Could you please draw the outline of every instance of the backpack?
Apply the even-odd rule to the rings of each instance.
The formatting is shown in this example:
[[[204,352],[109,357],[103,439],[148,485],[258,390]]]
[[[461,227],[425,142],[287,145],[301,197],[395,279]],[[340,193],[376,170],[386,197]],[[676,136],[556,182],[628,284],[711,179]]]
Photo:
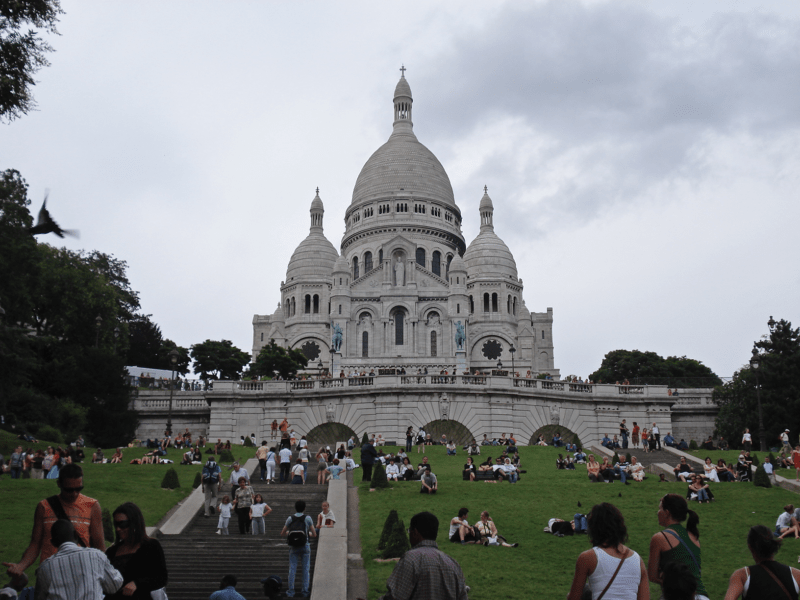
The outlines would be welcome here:
[[[203,481],[211,484],[215,484],[219,482],[219,475],[220,471],[217,465],[213,460],[209,460],[203,468],[202,473],[202,477]]]
[[[291,521],[288,526],[288,532],[287,541],[288,545],[297,548],[305,546],[308,540],[306,521],[306,515],[304,514],[299,516],[295,515],[291,515]]]

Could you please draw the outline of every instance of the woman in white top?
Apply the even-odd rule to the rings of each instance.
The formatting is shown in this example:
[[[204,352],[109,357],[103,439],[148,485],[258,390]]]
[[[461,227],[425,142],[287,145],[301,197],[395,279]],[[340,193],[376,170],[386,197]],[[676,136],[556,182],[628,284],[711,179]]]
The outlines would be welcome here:
[[[624,545],[628,536],[623,516],[615,506],[609,503],[602,503],[594,506],[588,516],[588,534],[594,548],[580,554],[576,564],[576,570],[567,600],[581,600],[587,578],[591,588],[593,600],[597,600],[602,596],[603,600],[649,600],[649,584],[644,562],[638,554]]]
[[[640,482],[644,480],[645,474],[644,466],[640,463],[638,463],[638,459],[634,456],[631,460],[630,471],[632,476],[634,480]]]
[[[386,466],[385,471],[388,481],[398,481],[400,473],[399,468],[395,462],[395,459],[391,459],[388,465]]]
[[[719,478],[718,476],[716,467],[713,463],[710,457],[706,457],[704,467],[706,480],[707,479],[714,482],[719,482]]]

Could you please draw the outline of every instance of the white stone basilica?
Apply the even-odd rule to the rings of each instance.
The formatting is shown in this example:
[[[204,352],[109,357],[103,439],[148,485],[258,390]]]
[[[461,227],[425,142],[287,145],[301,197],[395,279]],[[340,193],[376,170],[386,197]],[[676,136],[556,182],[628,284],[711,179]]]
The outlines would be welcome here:
[[[554,366],[551,307],[541,313],[530,313],[523,299],[523,282],[518,276],[515,260],[505,243],[494,233],[492,201],[485,189],[479,207],[481,225],[479,234],[467,248],[461,230],[462,217],[446,171],[431,151],[418,141],[413,131],[411,88],[403,75],[395,88],[393,130],[387,142],[375,151],[359,173],[345,218],[346,226],[340,255],[323,233],[323,204],[318,193],[311,203],[310,232],[293,253],[281,289],[281,301],[274,315],[254,315],[253,359],[272,338],[280,346],[301,349],[309,359],[309,369],[321,362],[335,374],[353,369],[388,373],[401,366],[411,373],[426,366],[431,373],[493,370],[501,359],[504,370],[512,367],[522,375],[548,373],[556,380],[560,374]]]

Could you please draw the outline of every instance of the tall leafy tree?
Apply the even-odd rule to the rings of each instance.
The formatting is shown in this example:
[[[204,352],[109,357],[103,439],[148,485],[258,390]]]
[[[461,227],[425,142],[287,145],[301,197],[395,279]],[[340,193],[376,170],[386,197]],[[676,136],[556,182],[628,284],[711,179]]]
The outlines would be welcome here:
[[[616,350],[606,354],[598,370],[588,376],[591,380],[609,383],[629,379],[632,383],[668,385],[678,387],[711,387],[723,383],[717,375],[700,361],[683,356],[679,357],[671,356],[666,359],[654,352],[642,352],[638,350]]]
[[[7,0],[0,3],[0,121],[11,121],[35,109],[36,104],[33,97],[32,89],[36,82],[34,76],[42,67],[49,66],[46,55],[54,49],[40,36],[40,32],[58,34],[56,27],[59,15],[63,14],[59,0]]]
[[[760,445],[758,427],[757,392],[755,384],[759,385],[766,442],[768,447],[778,445],[780,433],[788,427],[795,441],[800,425],[800,352],[800,328],[793,329],[791,323],[783,319],[777,322],[770,321],[769,333],[753,344],[758,353],[759,365],[757,374],[748,364],[735,373],[732,380],[714,390],[714,402],[720,406],[716,422],[717,432],[735,443],[739,442],[745,428],[749,428],[755,443]]]
[[[193,360],[193,370],[199,374],[201,379],[207,381],[211,379],[223,379],[236,380],[240,378],[244,368],[250,361],[250,355],[234,346],[230,340],[215,341],[207,340],[203,343],[192,345],[191,350],[191,356]]]
[[[286,349],[278,345],[271,339],[269,343],[263,347],[259,353],[251,370],[255,375],[273,377],[276,373],[285,379],[295,376],[298,370],[306,367],[308,361],[303,352],[297,349]]]
[[[170,354],[172,350],[178,351],[177,361],[175,367],[176,372],[185,375],[188,373],[191,360],[188,348],[181,347],[171,340],[165,339],[162,343],[158,352],[159,368],[164,369],[172,369],[172,366]]]
[[[127,356],[127,365],[154,369],[162,368],[161,363],[160,351],[164,342],[161,331],[159,326],[151,321],[150,315],[137,315],[128,323],[130,344]]]

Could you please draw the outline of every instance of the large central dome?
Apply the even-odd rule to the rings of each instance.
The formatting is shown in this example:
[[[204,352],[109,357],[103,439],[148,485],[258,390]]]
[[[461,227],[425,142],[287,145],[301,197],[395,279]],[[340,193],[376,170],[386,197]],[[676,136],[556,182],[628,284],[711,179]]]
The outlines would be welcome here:
[[[432,200],[455,206],[455,202],[452,187],[448,176],[440,162],[430,150],[418,141],[412,129],[411,114],[412,96],[406,78],[402,77],[397,85],[394,98],[395,112],[394,130],[387,142],[374,152],[362,169],[357,179],[353,192],[352,205],[367,200],[390,197],[402,192],[407,193],[415,198]]]

